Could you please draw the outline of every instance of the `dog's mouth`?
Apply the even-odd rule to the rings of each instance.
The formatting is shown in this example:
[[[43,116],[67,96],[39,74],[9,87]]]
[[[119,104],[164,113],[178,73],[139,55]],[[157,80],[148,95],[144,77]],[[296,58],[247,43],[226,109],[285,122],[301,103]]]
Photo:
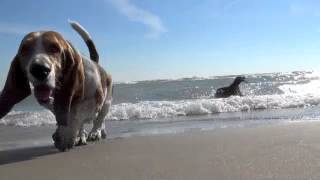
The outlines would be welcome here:
[[[34,94],[36,98],[39,102],[40,103],[46,103],[50,102],[50,98],[53,94],[53,88],[52,88],[47,85],[39,85],[34,87]]]

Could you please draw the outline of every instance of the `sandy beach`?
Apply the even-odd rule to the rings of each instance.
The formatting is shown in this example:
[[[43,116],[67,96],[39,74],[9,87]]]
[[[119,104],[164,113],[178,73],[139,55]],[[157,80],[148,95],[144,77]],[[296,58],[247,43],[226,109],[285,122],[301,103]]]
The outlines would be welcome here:
[[[121,139],[115,139],[75,148],[69,152],[59,153],[52,147],[37,147],[20,150],[10,150],[0,152],[0,179],[4,180],[33,179],[31,180],[42,179],[52,180],[61,179],[113,179],[117,180],[124,179],[146,180],[157,179],[211,179],[320,179],[320,123],[316,122],[300,123],[269,125],[263,127],[245,128],[234,128],[218,129],[211,131],[191,131],[187,133],[142,137],[132,137]]]

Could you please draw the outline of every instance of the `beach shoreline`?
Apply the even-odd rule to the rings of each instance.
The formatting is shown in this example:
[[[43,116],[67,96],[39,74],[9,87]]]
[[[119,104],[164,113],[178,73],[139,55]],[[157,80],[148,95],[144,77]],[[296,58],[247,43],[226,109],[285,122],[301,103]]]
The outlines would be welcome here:
[[[37,147],[25,149],[2,151],[0,159],[0,179],[4,180],[9,179],[58,179],[62,178],[77,179],[149,179],[318,179],[320,175],[319,171],[320,165],[320,122],[293,122],[295,123],[276,124],[260,127],[228,128],[217,129],[210,131],[201,131],[195,130],[184,133],[150,136],[137,136],[125,138],[118,138],[75,148],[68,152],[60,153],[51,146]]]

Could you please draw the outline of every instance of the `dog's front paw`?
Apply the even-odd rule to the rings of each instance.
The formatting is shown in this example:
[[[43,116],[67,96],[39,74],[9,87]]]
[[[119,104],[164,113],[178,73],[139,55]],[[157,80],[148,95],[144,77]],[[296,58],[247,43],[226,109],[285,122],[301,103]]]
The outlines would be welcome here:
[[[53,137],[55,147],[61,151],[65,151],[72,148],[75,144],[75,138],[72,132],[68,127],[60,126],[59,126],[55,133],[52,135],[52,139]]]
[[[87,139],[89,141],[97,141],[101,139],[102,137],[101,130],[94,130],[96,131],[91,131],[89,134],[89,135]]]

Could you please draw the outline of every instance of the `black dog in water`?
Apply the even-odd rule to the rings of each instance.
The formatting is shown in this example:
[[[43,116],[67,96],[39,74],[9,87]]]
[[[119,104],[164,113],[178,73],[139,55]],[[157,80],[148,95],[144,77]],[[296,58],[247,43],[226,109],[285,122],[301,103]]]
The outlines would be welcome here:
[[[215,98],[226,98],[233,95],[243,96],[240,90],[239,86],[241,82],[246,82],[245,77],[243,76],[238,76],[231,85],[227,87],[223,87],[218,89],[217,90],[215,94]]]

